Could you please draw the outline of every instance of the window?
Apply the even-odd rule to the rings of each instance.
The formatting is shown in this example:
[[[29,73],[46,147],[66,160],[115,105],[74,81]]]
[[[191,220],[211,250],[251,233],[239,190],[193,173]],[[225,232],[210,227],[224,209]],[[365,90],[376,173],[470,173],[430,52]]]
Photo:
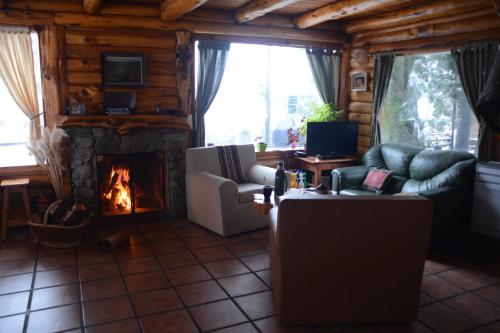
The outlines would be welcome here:
[[[30,155],[26,145],[29,140],[29,118],[20,110],[18,106],[12,98],[2,79],[0,79],[0,98],[1,102],[0,115],[0,167],[34,165],[36,164],[34,157]],[[40,60],[38,38],[37,32],[31,33],[32,45],[32,49],[35,63],[36,83],[38,98],[38,103],[42,111],[42,97],[40,67]],[[43,127],[43,117],[39,117],[41,121]]]
[[[253,143],[256,137],[261,136],[263,141],[267,143],[268,147],[281,148],[288,147],[287,128],[297,128],[312,103],[321,103],[307,58],[305,50],[301,48],[245,44],[232,43],[220,88],[213,102],[205,116],[205,123],[206,143],[211,143],[219,145]]]
[[[450,53],[435,53],[416,56],[400,56],[396,57],[388,90],[379,119],[381,128],[382,142],[403,142],[431,149],[457,149],[475,153],[477,148],[478,124],[462,88],[459,75],[454,61]]]

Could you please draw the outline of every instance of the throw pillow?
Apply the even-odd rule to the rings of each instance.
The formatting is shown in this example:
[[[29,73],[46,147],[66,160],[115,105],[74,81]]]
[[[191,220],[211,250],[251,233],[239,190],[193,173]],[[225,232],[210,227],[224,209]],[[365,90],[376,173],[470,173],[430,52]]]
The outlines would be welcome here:
[[[221,177],[225,178],[230,179],[239,184],[247,182],[246,178],[243,174],[237,147],[236,145],[230,145],[226,146],[216,146],[220,170]]]
[[[378,193],[382,193],[384,189],[392,175],[392,171],[380,169],[372,168],[368,173],[366,177],[361,186],[362,189]]]

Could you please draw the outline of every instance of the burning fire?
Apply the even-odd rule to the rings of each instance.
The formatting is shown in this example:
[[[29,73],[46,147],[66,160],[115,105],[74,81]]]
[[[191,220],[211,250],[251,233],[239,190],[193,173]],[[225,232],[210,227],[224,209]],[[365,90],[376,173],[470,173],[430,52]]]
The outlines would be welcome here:
[[[116,209],[131,209],[131,200],[130,189],[129,180],[130,182],[129,170],[125,168],[116,168],[113,166],[111,173],[110,181],[107,187],[107,191],[104,191],[104,196],[108,201],[111,208]]]

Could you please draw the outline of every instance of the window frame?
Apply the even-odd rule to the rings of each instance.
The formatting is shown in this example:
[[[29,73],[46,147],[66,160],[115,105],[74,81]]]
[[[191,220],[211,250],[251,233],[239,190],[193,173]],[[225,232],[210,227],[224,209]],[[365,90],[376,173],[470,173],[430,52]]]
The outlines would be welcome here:
[[[57,66],[58,46],[58,38],[55,26],[47,25],[41,25],[36,23],[30,24],[12,24],[12,22],[3,23],[0,17],[0,25],[5,26],[21,27],[28,28],[30,32],[36,32],[38,36],[39,57],[42,97],[42,101],[40,105],[40,116],[43,120],[43,128],[47,127],[52,128],[55,126],[55,115],[47,115],[46,110],[52,108],[47,108],[47,100],[58,101],[54,109],[58,115],[60,112],[60,98],[58,92],[59,71]],[[32,165],[8,166],[0,166],[0,177],[5,177],[33,175],[43,174],[43,169],[37,163]],[[49,61],[50,55],[54,55],[54,59]],[[44,72],[45,67],[49,69],[46,74]]]
[[[342,54],[339,69],[339,99],[337,103],[338,107],[343,110],[347,119],[348,107],[350,100],[350,82],[349,73],[351,69],[350,64],[350,53],[352,48],[351,44],[333,43],[325,43],[313,41],[292,40],[263,37],[248,37],[232,35],[217,35],[201,33],[193,33],[192,38],[193,58],[197,51],[195,47],[196,43],[202,40],[217,40],[228,41],[231,43],[235,43],[261,45],[273,46],[292,47],[305,49],[309,47],[314,47],[337,48]],[[258,156],[264,158],[274,156],[278,152],[292,152],[303,149],[299,148],[283,148],[267,147],[266,152],[257,152]],[[192,65],[192,83],[192,87],[194,93],[196,90],[196,59]],[[192,116],[192,120],[196,119],[195,110],[193,107]]]

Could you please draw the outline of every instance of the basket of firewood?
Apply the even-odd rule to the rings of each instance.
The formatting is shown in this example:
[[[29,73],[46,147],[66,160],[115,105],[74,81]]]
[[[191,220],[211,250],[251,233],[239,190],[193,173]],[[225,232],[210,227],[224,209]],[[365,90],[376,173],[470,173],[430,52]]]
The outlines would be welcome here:
[[[92,215],[82,204],[74,203],[68,200],[58,200],[50,205],[44,215],[43,222],[38,214],[33,216],[28,223],[29,224],[32,235],[36,237],[40,244],[50,247],[65,248],[75,247],[79,244],[84,232],[86,226],[92,218]]]

